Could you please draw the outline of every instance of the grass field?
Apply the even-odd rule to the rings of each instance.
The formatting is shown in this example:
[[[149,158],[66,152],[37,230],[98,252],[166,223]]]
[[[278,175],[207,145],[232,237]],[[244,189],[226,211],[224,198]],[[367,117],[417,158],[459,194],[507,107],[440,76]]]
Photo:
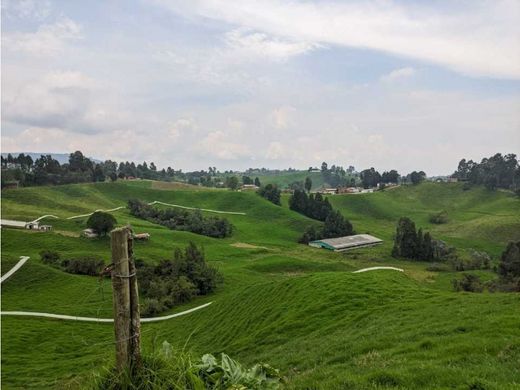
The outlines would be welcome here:
[[[478,187],[464,192],[461,185],[425,183],[416,187],[405,187],[374,194],[332,196],[329,201],[351,220],[358,234],[368,232],[385,240],[382,245],[338,254],[295,243],[311,220],[289,210],[284,196],[283,207],[275,206],[253,193],[195,189],[188,186],[165,186],[147,181],[135,181],[7,190],[2,193],[2,218],[30,220],[47,213],[65,217],[124,205],[129,198],[160,201],[188,206],[247,213],[227,216],[236,228],[232,237],[216,239],[175,231],[132,217],[126,209],[113,212],[119,224],[131,224],[136,232],[150,232],[150,242],[135,242],[135,255],[150,264],[172,256],[173,250],[193,241],[204,246],[207,258],[224,273],[224,283],[216,293],[170,310],[176,312],[213,300],[211,307],[166,322],[143,324],[143,349],[150,353],[166,339],[179,350],[186,345],[196,355],[224,352],[248,365],[262,360],[280,368],[290,389],[354,389],[407,388],[514,389],[520,387],[520,298],[518,294],[490,293],[475,294],[451,292],[451,281],[457,273],[426,271],[427,264],[393,259],[389,256],[396,222],[400,216],[409,216],[423,229],[457,247],[463,256],[471,249],[485,250],[496,260],[509,240],[520,240],[520,201],[507,192],[489,192]],[[47,233],[2,229],[2,275],[24,254],[32,258],[2,286],[2,310],[36,311],[85,316],[111,317],[111,280],[67,274],[41,263],[38,254],[42,249],[54,249],[66,256],[95,254],[110,262],[109,240],[105,238],[90,240],[78,237],[87,218],[72,220],[49,220],[55,231]],[[2,384],[5,389],[81,388],[88,376],[113,359],[113,330],[110,324],[90,324],[31,318],[2,317]],[[351,270],[381,264],[402,267],[406,272],[378,271],[352,275]],[[429,224],[428,215],[446,209],[451,220],[446,225]],[[491,271],[474,271],[486,279],[495,277]]]

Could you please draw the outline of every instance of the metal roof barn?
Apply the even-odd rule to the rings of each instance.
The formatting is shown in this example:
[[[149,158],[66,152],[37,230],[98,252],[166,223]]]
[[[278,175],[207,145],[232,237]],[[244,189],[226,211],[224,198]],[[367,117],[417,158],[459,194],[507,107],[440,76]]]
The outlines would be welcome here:
[[[336,238],[317,240],[309,242],[310,246],[336,251],[343,251],[356,248],[375,245],[383,242],[382,240],[370,235],[366,234],[358,234],[360,235],[355,235]]]
[[[1,219],[0,221],[0,225],[3,227],[20,228],[25,228],[27,224],[28,223],[23,221],[9,220],[5,219]]]

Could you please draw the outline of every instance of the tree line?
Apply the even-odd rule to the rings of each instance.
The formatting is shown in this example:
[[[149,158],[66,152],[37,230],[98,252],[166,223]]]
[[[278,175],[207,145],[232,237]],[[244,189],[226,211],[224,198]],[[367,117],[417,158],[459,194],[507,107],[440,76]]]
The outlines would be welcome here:
[[[103,162],[95,162],[83,155],[82,151],[77,151],[69,155],[68,163],[61,164],[50,155],[42,155],[34,161],[30,156],[22,153],[15,157],[9,154],[6,158],[1,157],[2,177],[2,188],[10,181],[17,181],[21,186],[52,185],[92,182],[103,182],[107,180],[115,181],[119,179],[134,178],[161,180],[171,180],[180,173],[170,168],[159,170],[152,161],[149,165],[146,161],[140,164],[128,161],[118,163],[109,159]]]
[[[519,163],[515,154],[508,154],[504,156],[500,152],[488,158],[483,158],[480,163],[475,162],[471,160],[462,159],[459,163],[457,169],[451,176],[461,181],[465,181],[471,184],[478,185],[483,185],[490,190],[494,190],[498,188],[513,190],[520,194],[520,168]]]
[[[142,219],[168,227],[169,229],[176,230],[188,231],[193,233],[215,238],[224,238],[230,236],[233,230],[233,225],[225,218],[212,216],[210,217],[203,216],[199,210],[174,209],[175,208],[160,209],[149,205],[137,199],[132,199],[128,201],[128,207],[132,215]]]

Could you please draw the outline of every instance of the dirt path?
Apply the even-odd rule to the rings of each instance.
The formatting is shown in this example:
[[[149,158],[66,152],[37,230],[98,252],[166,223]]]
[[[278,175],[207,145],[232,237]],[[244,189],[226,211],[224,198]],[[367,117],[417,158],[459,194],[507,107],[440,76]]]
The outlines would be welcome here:
[[[108,323],[113,323],[113,318],[103,318],[87,317],[64,315],[48,313],[37,312],[15,311],[1,311],[0,315],[5,316],[24,316],[46,318],[77,321],[85,322]],[[142,323],[162,321],[185,315],[204,308],[212,304],[213,302],[208,303],[204,304],[185,311],[165,316],[158,317],[144,318],[140,318]]]
[[[352,272],[355,273],[359,273],[377,270],[393,270],[401,272],[404,272],[404,270],[400,268],[393,267],[387,266],[377,266],[375,267],[371,267],[362,269],[355,271]]]
[[[240,212],[226,211],[207,209],[192,207],[184,206],[175,204],[171,204],[159,201],[153,201],[147,204],[151,206],[152,205],[158,204],[173,207],[186,209],[193,210],[198,210],[206,212],[216,213],[220,214],[241,215],[246,215],[246,212]],[[63,219],[69,220],[87,217],[91,215],[96,212],[114,212],[125,208],[125,206],[120,206],[115,208],[105,210],[99,209],[89,213],[67,217]],[[61,219],[60,217],[53,215],[44,215],[31,222],[37,222],[41,220],[46,218]]]
[[[11,269],[5,274],[1,277],[0,281],[0,285],[2,283],[11,276],[19,269],[21,268],[30,257],[26,256],[21,256],[20,259],[20,261]]]

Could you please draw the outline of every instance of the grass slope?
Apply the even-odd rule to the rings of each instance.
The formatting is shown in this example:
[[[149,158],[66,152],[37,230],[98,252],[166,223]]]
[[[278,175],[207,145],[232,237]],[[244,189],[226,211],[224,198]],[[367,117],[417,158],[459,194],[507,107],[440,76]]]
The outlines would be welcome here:
[[[224,351],[248,364],[261,360],[279,367],[287,378],[289,388],[367,388],[470,388],[511,389],[520,387],[520,326],[518,294],[464,294],[451,292],[451,282],[455,274],[428,272],[425,264],[390,259],[391,239],[397,219],[403,215],[410,216],[417,224],[465,252],[472,248],[486,250],[496,258],[508,239],[520,239],[519,200],[506,193],[491,193],[479,188],[464,192],[459,185],[426,184],[373,194],[332,196],[329,200],[352,220],[358,233],[368,231],[384,239],[384,245],[340,254],[298,245],[296,241],[310,220],[283,207],[274,206],[255,194],[176,187],[172,189],[145,181],[18,189],[2,192],[2,218],[29,220],[44,214],[55,214],[63,217],[124,205],[129,197],[212,209],[247,212],[247,216],[227,216],[237,229],[232,237],[221,240],[175,231],[134,218],[124,209],[114,213],[119,223],[130,223],[136,231],[151,232],[151,241],[135,243],[135,255],[151,263],[171,256],[174,247],[183,247],[191,240],[204,246],[208,259],[224,273],[225,283],[214,295],[198,299],[171,312],[214,301],[208,308],[170,321],[143,325],[143,347],[149,353],[165,339],[180,349],[186,343],[197,354]],[[101,256],[108,264],[110,253],[108,239],[89,240],[77,237],[85,224],[85,219],[52,221],[55,232],[43,233],[2,229],[2,274],[15,264],[22,254],[32,258],[2,286],[2,310],[44,311],[63,314],[111,317],[111,293],[109,280],[67,274],[40,263],[38,251],[51,248],[60,251],[64,257],[91,254]],[[113,332],[110,325],[75,323],[43,319],[2,317],[2,381],[6,388],[80,388],[85,378],[103,362],[110,362],[113,354]],[[406,268],[406,274],[387,271],[351,275],[351,270],[382,263]],[[443,209],[448,211],[451,221],[445,225],[429,225],[427,215]],[[493,278],[491,271],[476,271],[484,278]],[[248,243],[249,247],[236,247],[236,243]]]

